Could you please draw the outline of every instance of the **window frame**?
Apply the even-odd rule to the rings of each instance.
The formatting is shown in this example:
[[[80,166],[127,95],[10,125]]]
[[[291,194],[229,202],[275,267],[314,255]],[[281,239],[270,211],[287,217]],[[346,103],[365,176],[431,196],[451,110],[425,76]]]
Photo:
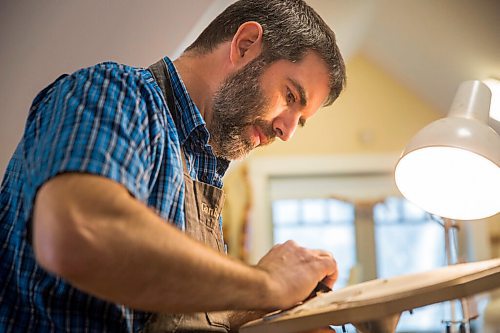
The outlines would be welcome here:
[[[272,178],[289,177],[317,177],[326,176],[333,177],[337,176],[384,175],[388,175],[392,177],[394,168],[399,157],[399,154],[388,153],[387,154],[339,155],[303,156],[263,157],[249,159],[248,168],[252,194],[252,207],[249,218],[247,243],[248,253],[248,259],[251,264],[255,264],[273,245],[272,213],[270,189]],[[371,193],[366,199],[372,199],[376,197],[400,195],[394,183],[392,188],[384,189],[383,193]]]

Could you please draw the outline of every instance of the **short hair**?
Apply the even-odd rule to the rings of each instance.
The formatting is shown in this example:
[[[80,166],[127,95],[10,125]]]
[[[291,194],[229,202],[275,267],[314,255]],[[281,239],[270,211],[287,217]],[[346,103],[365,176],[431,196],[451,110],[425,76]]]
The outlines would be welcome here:
[[[199,36],[186,50],[202,53],[208,53],[212,51],[221,43],[231,40],[238,29],[245,22],[254,21],[259,23],[263,28],[263,50],[261,56],[265,59],[267,64],[283,59],[295,62],[300,61],[310,51],[315,51],[328,67],[330,91],[325,106],[333,103],[345,86],[346,80],[345,65],[337,45],[334,32],[314,10],[302,0],[240,0],[229,6],[210,23]]]

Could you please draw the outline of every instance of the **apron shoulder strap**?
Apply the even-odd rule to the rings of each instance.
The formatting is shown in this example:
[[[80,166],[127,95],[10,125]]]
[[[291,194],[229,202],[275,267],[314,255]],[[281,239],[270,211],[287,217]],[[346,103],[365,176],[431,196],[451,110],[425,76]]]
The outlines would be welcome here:
[[[170,77],[170,75],[165,62],[163,58],[152,65],[148,67],[153,76],[160,88],[163,93],[167,103],[168,108],[169,108],[171,113],[175,115],[176,111],[175,100],[173,94],[173,89]]]
[[[175,123],[179,122],[178,116],[179,117],[176,106],[173,92],[173,88],[168,69],[164,59],[161,59],[147,68],[152,73],[153,77],[162,91],[171,115]],[[181,156],[183,164],[184,173],[189,174],[186,161],[183,150],[181,148]]]

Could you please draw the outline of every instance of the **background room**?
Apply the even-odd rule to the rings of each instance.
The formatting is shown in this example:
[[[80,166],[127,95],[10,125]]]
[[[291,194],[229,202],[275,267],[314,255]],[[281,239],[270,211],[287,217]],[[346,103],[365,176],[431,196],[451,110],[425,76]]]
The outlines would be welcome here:
[[[445,264],[443,229],[424,212],[404,199],[394,184],[394,166],[402,150],[415,133],[430,122],[446,115],[459,84],[466,80],[500,79],[500,2],[493,0],[465,1],[460,0],[418,1],[375,0],[371,1],[308,0],[336,33],[347,66],[348,86],[334,106],[323,109],[286,144],[280,142],[254,152],[243,162],[233,162],[224,181],[227,198],[224,213],[224,227],[230,255],[253,264],[275,243],[292,238],[305,246],[331,250],[337,259],[341,273],[337,288],[366,280],[428,270]],[[144,67],[167,55],[175,59],[215,15],[232,2],[228,0],[151,0],[140,2],[130,0],[86,1],[9,1],[1,1],[0,10],[0,170],[2,175],[21,135],[31,102],[37,93],[61,74],[107,60]],[[500,257],[500,213],[488,219],[460,224],[459,251],[463,260],[472,261]],[[448,311],[444,304],[418,309],[412,317],[405,313],[398,328],[402,332],[440,332],[443,328],[441,321]]]

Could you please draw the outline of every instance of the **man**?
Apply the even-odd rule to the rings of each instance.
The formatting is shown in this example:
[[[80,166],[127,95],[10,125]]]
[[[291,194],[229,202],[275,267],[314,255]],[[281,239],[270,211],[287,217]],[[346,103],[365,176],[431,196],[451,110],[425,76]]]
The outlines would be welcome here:
[[[265,311],[287,308],[306,298],[320,280],[333,286],[337,272],[334,259],[325,251],[304,249],[292,242],[276,246],[254,266],[249,266],[225,256],[220,222],[222,177],[230,161],[246,156],[253,148],[271,143],[275,137],[285,141],[323,105],[333,103],[345,84],[345,69],[332,32],[316,13],[301,0],[243,0],[230,6],[214,20],[180,58],[172,62],[166,57],[146,70],[112,63],[103,63],[60,78],[36,96],[29,114],[24,135],[8,167],[0,193],[1,247],[0,332],[112,332],[221,331],[236,330],[240,324],[253,317],[249,310]]]

